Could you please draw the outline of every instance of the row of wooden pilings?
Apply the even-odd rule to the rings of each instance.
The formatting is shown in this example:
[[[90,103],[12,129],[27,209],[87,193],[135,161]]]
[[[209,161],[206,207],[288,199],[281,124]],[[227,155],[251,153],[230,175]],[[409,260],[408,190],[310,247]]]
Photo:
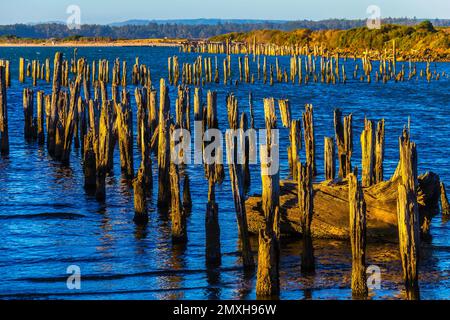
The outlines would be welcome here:
[[[137,109],[137,144],[141,153],[141,164],[135,176],[133,161],[133,118],[129,93],[126,89],[126,83],[120,75],[120,63],[115,62],[110,100],[105,81],[96,80],[94,84],[94,97],[91,98],[90,68],[84,59],[78,59],[74,80],[69,82],[69,92],[62,90],[63,64],[62,55],[58,52],[55,56],[51,95],[46,95],[41,91],[37,91],[35,104],[33,91],[25,88],[23,95],[25,140],[47,145],[48,152],[53,158],[69,164],[72,144],[82,149],[86,189],[102,201],[106,199],[105,178],[112,170],[115,145],[119,145],[121,169],[125,179],[133,183],[135,204],[135,223],[142,224],[148,223],[147,198],[153,187],[151,152],[157,157],[158,175],[158,208],[170,212],[173,242],[184,243],[188,240],[187,220],[192,206],[189,178],[183,165],[173,161],[179,154],[172,154],[175,149],[173,135],[175,128],[191,129],[191,108],[189,87],[178,87],[175,122],[171,116],[169,88],[163,78],[160,82],[158,107],[157,93],[151,85],[149,73],[139,66],[133,74],[139,83],[144,77],[144,86],[135,89]],[[362,153],[362,181],[358,182],[358,170],[352,166],[353,140],[352,115],[345,116],[342,122],[341,110],[335,110],[335,140],[331,137],[325,137],[324,158],[326,180],[336,178],[336,142],[339,166],[338,178],[348,179],[350,235],[352,246],[352,290],[356,297],[366,297],[368,292],[365,277],[365,252],[366,214],[363,188],[383,181],[384,135],[384,120],[380,121],[375,129],[374,123],[366,119],[361,139]],[[290,131],[290,144],[288,155],[292,176],[298,183],[298,205],[300,209],[303,241],[302,268],[303,272],[313,272],[315,268],[311,224],[314,217],[314,202],[313,179],[317,173],[313,107],[307,104],[301,120],[292,119],[290,101],[279,99],[278,104],[282,125]],[[420,228],[417,205],[417,156],[415,144],[411,142],[407,129],[399,140],[400,154],[398,173],[402,180],[399,186],[398,211],[399,240],[404,280],[410,299],[418,296],[418,275],[417,266]],[[270,162],[261,161],[262,187],[262,209],[265,219],[265,227],[260,231],[259,238],[256,291],[259,297],[276,296],[280,293],[279,270],[281,232],[280,227],[280,172],[270,173]],[[250,183],[248,160],[250,150],[244,147],[245,162],[236,164],[238,143],[245,143],[246,139],[227,134],[226,139],[230,178],[242,248],[242,260],[245,268],[251,269],[255,267],[248,231],[245,207],[245,191]],[[221,264],[219,209],[215,194],[215,186],[224,182],[225,170],[221,163],[203,165],[209,188],[205,214],[206,236],[206,261],[209,267],[217,267]],[[217,94],[209,90],[204,106],[200,87],[194,90],[194,120],[203,122],[202,130],[218,129]],[[277,127],[275,99],[264,99],[264,114],[267,133],[265,145],[261,146],[262,158],[268,160],[278,147],[271,134]],[[254,128],[254,117],[251,95],[249,117],[246,112],[240,113],[236,97],[230,93],[226,99],[230,129],[243,129]],[[0,132],[2,156],[9,153],[7,111],[7,85],[5,67],[0,65]],[[442,210],[448,212],[449,206],[442,183]],[[305,147],[305,164],[299,160],[303,139]],[[34,104],[38,108],[35,117]],[[83,87],[84,97],[80,94]]]
[[[298,84],[305,83],[310,81],[326,83],[346,83],[348,78],[345,66],[341,61],[345,62],[352,58],[355,64],[353,72],[353,79],[358,79],[369,83],[373,81],[386,83],[390,80],[401,81],[416,79],[417,77],[424,78],[429,82],[433,79],[438,80],[443,76],[447,76],[445,72],[441,73],[431,71],[431,59],[427,60],[425,69],[420,70],[418,75],[416,61],[411,59],[407,62],[409,71],[406,75],[405,63],[401,63],[401,69],[398,68],[396,42],[392,41],[392,50],[385,49],[383,53],[379,52],[374,54],[367,50],[362,54],[357,64],[356,54],[350,55],[331,52],[322,46],[295,45],[289,46],[281,46],[262,44],[248,44],[236,43],[227,41],[226,43],[211,43],[207,42],[187,43],[183,44],[180,49],[183,52],[191,52],[215,54],[226,54],[223,71],[231,64],[230,54],[243,54],[243,57],[238,57],[239,63],[239,81],[243,82],[243,69],[245,73],[245,82],[254,84],[256,76],[259,81],[263,72],[264,85],[270,76],[270,83],[274,84],[274,79],[278,82],[297,82],[296,78],[298,77]],[[284,55],[291,56],[289,71],[280,67],[276,57],[275,67],[271,64],[267,67],[266,56],[273,56],[281,56]],[[191,68],[189,63],[183,66],[183,79],[187,79],[185,83],[189,84],[190,71],[196,73],[196,68]],[[253,55],[253,61],[256,65],[257,73],[250,73],[250,55]],[[219,70],[216,56],[215,59],[215,82],[219,83]],[[379,69],[373,74],[373,60],[379,60]],[[205,71],[208,67],[211,72],[211,58],[205,58]],[[231,78],[229,72],[224,72],[224,84]],[[243,65],[242,58],[245,60]],[[362,70],[359,72],[360,65]],[[208,76],[205,81],[208,82]]]
[[[217,56],[204,58],[199,57],[192,63],[183,63],[181,67],[181,75],[177,56],[169,57],[168,70],[169,83],[177,85],[181,84],[201,86],[207,83],[222,83],[226,85],[245,83],[254,84],[257,80],[270,85],[277,83],[307,84],[311,82],[328,84],[347,83],[348,79],[346,64],[342,62],[342,58],[338,55],[330,57],[300,56],[291,56],[289,69],[281,67],[277,56],[274,64],[267,62],[267,57],[257,56],[256,62],[252,63],[249,56],[238,56],[238,73],[233,79],[232,68],[232,55],[227,55],[223,60],[223,65],[221,69]],[[429,83],[432,79],[438,80],[442,77],[447,76],[445,72],[439,73],[435,70],[431,71],[430,62],[418,73],[416,64],[410,62],[408,66],[408,74],[404,64],[402,64],[401,70],[397,72],[394,65],[389,61],[384,60],[380,61],[378,70],[374,70],[373,62],[364,56],[360,61],[354,60],[354,67],[352,76],[355,81],[371,83],[372,81],[386,83],[391,80],[398,82],[408,81],[425,77]]]

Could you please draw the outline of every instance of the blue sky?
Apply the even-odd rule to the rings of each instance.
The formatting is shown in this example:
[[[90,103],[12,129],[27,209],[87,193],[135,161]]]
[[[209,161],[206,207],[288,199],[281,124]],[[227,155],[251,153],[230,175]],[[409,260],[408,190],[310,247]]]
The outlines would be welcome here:
[[[194,18],[272,19],[292,20],[303,19],[320,20],[330,18],[367,18],[366,9],[369,5],[379,5],[383,17],[450,18],[450,0],[290,0],[124,0],[18,0],[8,1],[2,0],[0,15],[0,24],[39,22],[52,21],[66,21],[68,15],[65,11],[70,4],[78,5],[81,10],[81,22],[102,24],[123,21],[131,19],[171,19]]]

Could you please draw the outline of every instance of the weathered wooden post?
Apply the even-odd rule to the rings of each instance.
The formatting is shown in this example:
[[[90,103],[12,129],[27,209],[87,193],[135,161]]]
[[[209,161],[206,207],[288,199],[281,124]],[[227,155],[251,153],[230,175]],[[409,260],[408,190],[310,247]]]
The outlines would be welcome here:
[[[206,230],[206,261],[208,266],[220,266],[221,260],[220,229],[218,215],[218,204],[215,199],[215,185],[223,182],[224,174],[223,165],[219,158],[220,157],[219,150],[212,150],[211,154],[205,156],[207,157],[211,157],[211,159],[206,158],[207,162],[205,165],[205,174],[208,181],[209,188],[208,193],[208,200],[206,212],[205,226]],[[206,120],[207,129],[218,129],[217,106],[217,92],[208,91],[207,97]],[[207,142],[204,147],[206,149],[209,144]]]
[[[244,191],[247,192],[251,184],[250,163],[250,156],[254,154],[255,150],[254,144],[250,137],[254,133],[249,131],[249,136],[246,135],[249,129],[248,123],[248,119],[247,114],[243,112],[240,118],[240,123],[239,128],[243,131],[244,135],[242,143],[244,143],[242,148],[244,159],[242,166],[244,177]],[[253,130],[253,128],[250,129]]]
[[[160,97],[159,120],[158,149],[158,207],[161,209],[168,209],[170,205],[170,177],[169,173],[170,167],[170,131],[169,123],[170,121],[170,103],[168,89],[164,79],[160,79]]]
[[[240,138],[235,137],[231,132],[228,132],[226,136],[227,152],[231,183],[238,225],[239,235],[242,247],[242,256],[244,268],[248,269],[252,269],[255,267],[249,237],[245,204],[244,181],[244,174],[242,165],[238,163],[237,154],[238,149],[240,146],[241,153],[244,146],[245,148],[245,139],[243,131],[239,131]],[[239,147],[237,141],[241,142]]]
[[[37,94],[37,132],[38,142],[41,146],[45,143],[44,126],[44,111],[45,113],[44,106],[44,92],[42,91],[38,91]]]
[[[314,131],[313,109],[313,105],[305,105],[305,112],[303,115],[303,121],[304,135],[306,155],[306,159],[307,163],[311,164],[312,168],[313,176],[317,176],[317,171],[315,153],[316,149]]]
[[[25,62],[24,58],[21,57],[19,61],[19,79],[20,83],[24,83],[25,79]]]
[[[81,74],[79,74],[75,82],[70,84],[70,95],[69,110],[64,120],[64,135],[63,146],[62,150],[61,159],[63,163],[68,163],[70,158],[70,153],[74,134],[75,122],[76,117],[77,119],[78,105],[77,106],[80,90],[81,78]]]
[[[410,141],[409,132],[405,129],[402,136],[399,140],[400,152],[400,163],[399,167],[401,180],[398,187],[397,213],[398,219],[400,254],[402,263],[403,277],[406,289],[408,299],[419,299],[419,294],[418,277],[417,262],[419,253],[420,239],[419,214],[417,200],[417,155],[415,143]]]
[[[89,130],[84,140],[84,161],[83,165],[84,169],[84,187],[88,192],[95,191],[96,187],[96,176],[97,178],[96,169],[96,152],[94,148],[96,144],[95,139],[96,141],[95,133],[91,130]]]
[[[134,222],[139,225],[146,225],[148,222],[148,215],[146,201],[145,182],[144,169],[142,165],[138,172],[136,177],[133,181],[134,199],[134,207],[135,209]]]
[[[283,127],[288,128],[290,127],[291,123],[291,106],[289,100],[285,99],[280,99],[279,101],[278,99],[282,123]]]
[[[61,87],[62,75],[62,56],[60,52],[56,52],[54,60],[53,81],[52,88],[51,101],[50,116],[48,125],[47,144],[48,150],[50,155],[53,156],[55,152],[56,136],[56,128],[58,120],[58,111],[60,91]]]
[[[348,178],[349,182],[349,201],[350,215],[349,219],[350,223],[350,236],[352,252],[352,282],[351,280],[352,293],[355,298],[363,298],[367,297],[368,291],[366,277],[366,267],[365,263],[366,249],[366,205],[362,188],[362,184],[358,180],[358,176],[357,168],[355,168],[354,172],[349,174]]]
[[[384,165],[383,167],[385,148],[385,120],[383,119],[378,122],[377,126],[375,142],[375,166],[374,171],[375,179],[374,183],[376,184],[382,182],[384,179]]]
[[[170,131],[171,129],[170,149],[172,150],[171,154],[170,163],[170,183],[171,205],[170,204],[172,227],[172,238],[173,242],[178,243],[183,243],[187,242],[186,220],[186,216],[182,206],[181,198],[178,166],[177,162],[181,160],[180,155],[175,152],[175,139],[173,139],[173,133],[176,127],[172,125]]]
[[[348,174],[352,171],[351,166],[351,159],[353,151],[353,141],[352,118],[352,113],[344,118],[344,123],[342,123],[342,113],[340,109],[335,109],[334,116],[335,133],[336,137],[336,141],[338,148],[339,172],[339,178],[346,178]]]
[[[325,180],[334,180],[336,175],[335,173],[336,167],[336,161],[335,150],[334,139],[331,137],[325,137],[324,140],[324,164]]]
[[[133,179],[134,175],[133,148],[133,126],[132,113],[131,106],[129,100],[129,93],[123,88],[122,99],[122,103],[115,105],[116,115],[116,121],[119,143],[120,154],[121,168],[125,178],[129,180]]]
[[[51,72],[50,65],[50,59],[47,58],[45,62],[45,79],[47,83],[50,83]]]
[[[291,175],[294,179],[298,176],[297,167],[297,163],[299,160],[299,151],[302,147],[301,137],[302,139],[301,128],[301,120],[292,120],[290,127],[290,145],[288,148],[288,158],[290,169]]]
[[[0,66],[0,152],[2,156],[7,156],[9,153],[9,142],[8,123],[7,100],[7,94],[6,79],[5,68],[2,66]]]
[[[445,185],[442,181],[440,184],[440,196],[442,215],[445,216],[449,216],[450,214],[450,205],[447,197]]]
[[[375,161],[375,137],[373,125],[373,121],[365,119],[365,124],[364,129],[361,135],[362,161],[362,187],[368,187],[374,184],[375,177],[374,173]]]
[[[273,232],[269,232],[265,230],[260,230],[259,239],[258,262],[256,293],[258,297],[275,297],[279,295],[280,288],[279,279],[279,247],[277,237]]]
[[[24,121],[24,134],[26,141],[30,141],[33,140],[34,136],[34,91],[30,89],[26,88],[23,91],[23,99]]]
[[[271,172],[273,163],[269,163],[270,156],[273,156],[272,152],[276,152],[276,142],[272,140],[272,129],[276,129],[276,119],[274,103],[274,99],[264,99],[264,105],[267,134],[265,146],[261,146],[261,157],[262,195],[262,207],[265,219],[265,225],[264,229],[260,230],[259,239],[258,262],[256,293],[258,297],[268,297],[277,296],[280,290],[279,279],[279,238],[280,234],[279,223],[280,216],[279,215],[279,170],[276,172]]]
[[[312,164],[307,162],[304,166],[299,160],[297,163],[297,170],[298,174],[297,178],[298,186],[298,203],[300,211],[300,216],[303,241],[303,249],[301,267],[303,273],[311,273],[315,271],[315,266],[314,251],[312,241],[311,226],[314,209],[314,204],[313,177]]]
[[[96,152],[96,171],[97,175],[96,186],[96,198],[100,201],[104,201],[106,196],[105,184],[105,180],[108,169],[108,167],[111,143],[110,139],[111,131],[111,126],[110,115],[112,111],[112,101],[105,101],[102,106],[102,108],[99,123],[99,129],[98,136],[96,140],[96,145],[94,148]]]

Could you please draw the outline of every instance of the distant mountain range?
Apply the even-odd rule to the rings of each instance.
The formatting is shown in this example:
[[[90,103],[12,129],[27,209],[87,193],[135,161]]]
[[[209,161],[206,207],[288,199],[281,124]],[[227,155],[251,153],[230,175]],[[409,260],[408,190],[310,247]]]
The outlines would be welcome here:
[[[0,25],[0,37],[41,39],[56,38],[78,38],[82,37],[120,39],[166,38],[208,38],[219,35],[234,32],[247,32],[261,29],[291,31],[297,29],[326,30],[333,29],[346,30],[366,26],[366,20],[331,19],[319,21],[304,20],[296,21],[270,20],[232,19],[181,19],[177,20],[130,20],[123,22],[106,25],[82,25],[80,30],[69,30],[63,22],[30,24]],[[382,20],[382,24],[395,24],[413,26],[423,21],[425,19],[391,18],[387,18]],[[450,19],[430,19],[434,26],[450,26]]]

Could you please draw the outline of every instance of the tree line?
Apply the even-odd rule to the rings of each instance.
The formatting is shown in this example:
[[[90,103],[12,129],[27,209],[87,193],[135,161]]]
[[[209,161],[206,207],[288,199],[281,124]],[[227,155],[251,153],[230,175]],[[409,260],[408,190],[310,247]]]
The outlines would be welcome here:
[[[330,20],[317,21],[303,20],[299,21],[279,22],[235,23],[226,22],[213,25],[208,24],[190,25],[179,23],[149,23],[146,25],[127,25],[121,26],[99,25],[82,25],[81,29],[70,30],[65,24],[51,23],[47,23],[32,25],[23,24],[7,25],[0,26],[0,37],[7,38],[17,38],[44,39],[55,38],[59,39],[83,37],[96,38],[125,39],[156,38],[188,38],[193,39],[200,38],[204,39],[223,34],[234,32],[248,32],[262,29],[288,31],[299,29],[324,30],[334,29],[345,30],[361,27],[366,25],[366,20],[328,19]],[[388,18],[383,20],[383,24],[395,24],[411,26],[416,25],[424,20],[419,19],[397,18]],[[431,20],[434,26],[450,26],[450,19],[438,19]]]

